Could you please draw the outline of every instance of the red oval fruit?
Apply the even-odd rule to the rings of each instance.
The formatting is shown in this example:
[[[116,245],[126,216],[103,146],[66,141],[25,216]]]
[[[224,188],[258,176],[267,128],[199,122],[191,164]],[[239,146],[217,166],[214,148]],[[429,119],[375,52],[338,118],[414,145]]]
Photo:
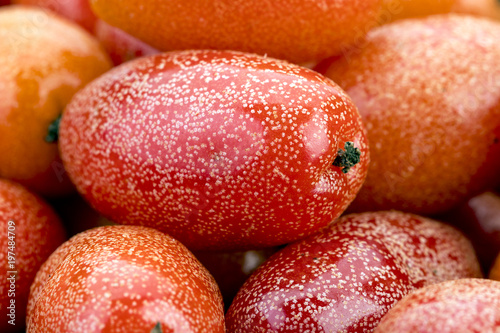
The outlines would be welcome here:
[[[16,183],[0,179],[0,263],[0,292],[0,314],[2,319],[0,323],[0,332],[6,332],[22,331],[25,325],[26,309],[30,287],[38,270],[42,264],[57,247],[65,241],[66,237],[64,229],[58,217],[50,206],[40,198],[20,185]]]
[[[100,213],[118,223],[150,226],[168,233],[192,249],[239,250],[283,244],[308,235],[326,226],[342,212],[355,196],[365,178],[369,155],[365,134],[358,112],[348,97],[336,84],[311,70],[270,58],[230,51],[184,51],[146,57],[127,63],[107,73],[79,92],[66,109],[60,125],[60,147],[65,167],[80,192]]]
[[[32,286],[28,305],[27,332],[129,332],[150,332],[157,324],[163,332],[224,332],[224,317],[222,299],[220,292],[213,278],[208,272],[184,246],[169,236],[150,228],[130,226],[110,226],[92,229],[75,236],[58,248],[41,267]]]
[[[363,187],[350,209],[354,212],[393,209],[423,214],[434,214],[445,211],[463,202],[472,196],[492,187],[500,181],[500,64],[500,24],[486,19],[450,14],[419,19],[403,20],[377,28],[369,33],[365,43],[345,54],[343,58],[331,59],[317,67],[345,89],[361,112],[370,143],[371,161],[368,176]]]
[[[448,279],[482,276],[471,246],[465,237],[453,228],[435,221],[409,214],[397,212],[376,212],[344,216],[324,230],[307,238],[289,245],[274,255],[255,271],[239,291],[229,309],[226,318],[227,332],[371,332],[385,313],[400,299],[414,289]]]
[[[439,283],[416,290],[398,302],[382,319],[379,326],[375,329],[375,333],[412,333],[416,332],[423,333],[445,333],[468,332],[492,333],[500,331],[500,282],[486,279],[461,279]]]

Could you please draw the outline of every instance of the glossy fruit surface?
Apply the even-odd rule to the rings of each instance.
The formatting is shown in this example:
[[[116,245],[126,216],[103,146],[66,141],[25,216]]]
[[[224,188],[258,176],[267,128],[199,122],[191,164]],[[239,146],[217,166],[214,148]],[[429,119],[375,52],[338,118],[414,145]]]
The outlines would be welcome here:
[[[384,317],[374,333],[391,333],[395,332],[406,333],[430,333],[439,332],[445,333],[468,332],[494,333],[500,331],[500,282],[486,279],[460,279],[452,281],[448,281],[433,285],[414,291],[396,304]]]
[[[153,229],[133,226],[110,226],[93,229],[75,236],[61,246],[44,264],[38,273],[31,289],[28,311],[27,332],[129,332],[150,332],[160,322],[162,332],[203,332],[224,333],[224,319],[222,299],[218,288],[213,278],[208,272],[183,245],[169,236]]]
[[[401,20],[371,31],[363,47],[354,49],[344,57],[328,60],[317,68],[344,88],[359,109],[366,127],[370,144],[371,162],[367,180],[352,206],[352,211],[365,211],[395,209],[424,214],[431,214],[445,211],[490,187],[498,184],[500,176],[500,113],[500,45],[500,24],[489,20],[451,14],[420,19]]]
[[[58,156],[57,143],[46,142],[49,127],[60,115],[74,93],[90,81],[112,67],[109,59],[96,40],[81,28],[48,12],[39,9],[16,6],[7,6],[0,9],[0,90],[0,167],[0,177],[16,180],[39,193],[46,195],[56,195],[72,191],[73,187],[68,180]]]
[[[36,273],[42,264],[56,248],[66,240],[65,232],[60,220],[49,205],[40,198],[17,183],[0,179],[0,246],[1,250],[0,255],[0,273],[3,278],[0,281],[0,312],[2,319],[0,323],[0,332],[6,332],[22,331],[25,324],[26,314],[26,307],[31,284],[35,277]]]
[[[62,157],[69,174],[80,192],[100,213],[118,223],[150,226],[168,233],[192,249],[240,250],[284,244],[317,231],[339,216],[355,196],[365,178],[369,155],[364,129],[358,112],[345,93],[335,84],[314,71],[274,59],[230,51],[185,51],[146,57],[129,62],[110,71],[79,92],[65,111],[60,125],[60,144]],[[350,157],[359,159],[359,163],[349,168]]]
[[[265,1],[261,0],[247,1],[217,0],[174,1],[152,0],[90,0],[97,15],[112,25],[118,27],[158,49],[164,51],[192,49],[210,49],[247,51],[300,63],[323,59],[339,52],[362,36],[375,25],[381,8],[382,0],[335,0],[325,1],[285,0]]]
[[[462,235],[452,228],[440,223],[413,215],[397,212],[370,213],[346,215],[321,232],[287,246],[278,252],[256,270],[239,291],[226,316],[228,332],[297,332],[301,331],[334,332],[371,332],[385,313],[400,299],[414,289],[445,280],[463,277],[480,277],[479,267],[470,244]]]

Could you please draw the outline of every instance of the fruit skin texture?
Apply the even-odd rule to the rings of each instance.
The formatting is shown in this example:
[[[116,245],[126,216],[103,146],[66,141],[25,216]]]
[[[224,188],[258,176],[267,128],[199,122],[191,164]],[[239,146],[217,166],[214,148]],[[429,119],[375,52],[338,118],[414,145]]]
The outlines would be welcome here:
[[[91,4],[97,15],[105,21],[133,35],[159,50],[166,51],[192,49],[203,49],[234,50],[252,52],[298,63],[320,60],[338,53],[361,37],[371,28],[377,25],[378,15],[381,9],[382,0],[323,1],[285,0],[266,1],[202,0],[190,1],[176,0],[172,1],[156,0],[91,0]]]
[[[319,233],[289,245],[274,255],[258,269],[245,283],[236,296],[226,315],[227,332],[294,332],[303,331],[332,332],[372,332],[380,319],[396,302],[414,289],[446,280],[464,277],[481,277],[479,267],[471,246],[462,234],[450,227],[432,220],[401,212],[377,212],[346,215]]]
[[[448,281],[426,287],[415,291],[408,295],[400,301],[382,318],[380,325],[376,328],[375,333],[390,333],[394,332],[409,333],[432,333],[436,332],[449,333],[464,332],[491,333],[498,332],[500,328],[500,282],[486,279],[460,279],[452,281]]]
[[[7,6],[0,9],[0,87],[0,173],[0,177],[16,180],[37,192],[44,195],[60,195],[74,190],[65,173],[58,155],[58,147],[56,143],[49,143],[45,141],[50,124],[56,120],[74,93],[97,76],[108,70],[111,66],[110,60],[96,40],[81,28],[48,12],[38,9],[19,6]]]
[[[66,240],[65,231],[59,218],[48,204],[39,197],[19,184],[6,180],[0,179],[0,246],[1,250],[0,255],[0,273],[2,277],[0,284],[0,314],[2,319],[0,323],[0,331],[5,333],[17,331],[21,331],[25,325],[26,309],[30,287],[38,270],[43,263],[56,248]],[[9,294],[11,290],[8,271],[17,271],[17,277],[15,287],[15,297]],[[13,319],[6,315],[11,311],[6,309],[10,305],[11,299],[15,299],[15,326],[8,324],[8,320]],[[9,252],[13,253],[15,258],[12,268],[10,266]],[[15,226],[9,230],[9,221],[13,221]],[[15,233],[15,239],[9,239],[13,234],[7,231]],[[8,241],[15,242],[12,249]]]
[[[141,58],[117,67],[81,90],[67,107],[60,126],[60,148],[65,167],[80,193],[102,214],[117,223],[150,226],[168,233],[191,249],[242,250],[275,246],[304,237],[324,227],[341,214],[357,193],[366,175],[369,155],[364,129],[358,112],[346,94],[336,84],[311,70],[270,58],[230,51],[184,51]],[[348,141],[361,151],[361,160],[346,173],[332,163]]]
[[[371,155],[371,162],[366,182],[350,209],[352,212],[394,209],[427,215],[446,211],[499,182],[500,154],[500,46],[497,39],[500,34],[500,24],[488,20],[451,14],[420,19],[402,20],[376,29],[369,33],[365,45],[352,51],[345,57],[328,60],[318,66],[318,70],[331,78],[344,88],[359,109],[368,133]]]
[[[171,237],[153,229],[134,226],[109,226],[91,229],[75,236],[56,250],[40,269],[32,286],[28,307],[27,332],[131,332],[149,332],[160,321],[163,332],[224,332],[224,317],[222,299],[220,292],[213,278],[208,272],[183,245]]]

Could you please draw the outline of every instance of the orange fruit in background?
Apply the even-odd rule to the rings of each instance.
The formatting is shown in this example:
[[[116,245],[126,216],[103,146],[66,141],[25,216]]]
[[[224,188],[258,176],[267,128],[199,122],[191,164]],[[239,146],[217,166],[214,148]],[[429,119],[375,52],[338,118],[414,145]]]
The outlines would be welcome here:
[[[331,0],[327,1],[281,0],[269,1],[265,0],[243,1],[221,0],[170,1],[156,0],[91,0],[91,5],[98,16],[112,25],[122,29],[152,46],[163,51],[191,49],[209,49],[247,51],[300,63],[323,59],[334,54],[341,52],[344,47],[362,37],[369,30],[378,24],[377,20],[381,9],[382,0]]]
[[[430,15],[450,12],[453,6],[457,0],[383,0],[383,17],[386,23],[406,18],[417,17],[422,17]]]
[[[90,81],[111,68],[110,60],[96,40],[89,34],[75,24],[57,17],[47,11],[19,6],[7,6],[0,9],[0,82],[0,157],[0,177],[17,180],[34,190],[44,195],[56,195],[72,191],[72,186],[66,176],[58,155],[57,143],[45,142],[49,127],[60,115],[74,93]]]
[[[350,211],[362,211],[394,209],[423,214],[431,214],[445,211],[481,191],[499,182],[500,153],[500,24],[493,21],[467,16],[449,14],[421,19],[402,20],[375,29],[369,33],[365,43],[351,50],[342,57],[328,60],[318,66],[319,71],[324,72],[344,89],[357,105],[367,129],[371,155],[371,162],[365,184],[351,206]]]

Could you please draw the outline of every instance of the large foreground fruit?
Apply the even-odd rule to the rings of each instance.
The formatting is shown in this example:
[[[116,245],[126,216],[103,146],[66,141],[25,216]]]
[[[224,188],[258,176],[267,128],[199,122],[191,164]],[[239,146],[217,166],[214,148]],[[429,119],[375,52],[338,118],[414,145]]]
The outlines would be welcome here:
[[[58,147],[56,143],[46,141],[49,131],[49,126],[56,121],[75,92],[111,67],[110,60],[95,38],[75,24],[55,16],[49,12],[38,9],[19,6],[7,6],[0,9],[0,171],[0,177],[16,180],[43,195],[57,195],[69,192],[74,189],[65,174],[58,156]]]
[[[319,66],[320,70],[343,87],[358,107],[367,130],[370,144],[371,162],[367,179],[352,207],[352,211],[367,211],[387,209],[396,209],[424,214],[443,212],[485,189],[500,182],[500,69],[500,24],[486,19],[449,14],[421,19],[402,20],[376,29],[369,33],[363,47],[353,49],[344,57],[329,60]]]
[[[160,326],[162,332],[193,332],[224,333],[224,318],[222,297],[214,279],[208,272],[184,246],[170,236],[149,228],[129,226],[110,226],[92,229],[75,236],[58,248],[41,267],[32,286],[28,306],[27,333],[74,332],[96,333],[101,332],[149,332],[156,326]]]
[[[270,1],[262,0],[244,1],[222,0],[196,0],[192,1],[176,0],[90,0],[94,10],[103,20],[126,31],[158,49],[165,51],[192,49],[227,49],[257,53],[300,63],[323,59],[337,53],[363,36],[371,28],[376,25],[381,6],[382,0],[335,0],[323,1],[313,0],[278,0]]]
[[[372,332],[382,316],[399,300],[414,289],[451,279],[466,277],[482,277],[471,245],[466,238],[454,229],[441,223],[414,215],[397,212],[376,212],[346,215],[323,231],[288,246],[274,255],[256,270],[239,291],[229,309],[226,318],[228,333],[272,332]]]
[[[61,221],[49,205],[40,198],[20,185],[10,181],[0,179],[0,263],[0,274],[2,278],[0,282],[0,332],[4,333],[11,332],[21,332],[25,325],[26,309],[30,287],[39,268],[54,250],[67,239]]]
[[[500,282],[486,279],[460,279],[452,281],[447,281],[417,290],[408,295],[400,301],[382,318],[380,325],[376,328],[375,333],[436,333],[451,333],[462,332],[495,333],[500,331]]]
[[[85,198],[102,214],[117,223],[150,226],[169,233],[191,249],[229,249],[237,250],[283,244],[308,235],[324,227],[341,214],[355,196],[365,177],[369,156],[366,138],[359,114],[349,98],[336,84],[313,71],[270,58],[230,51],[185,51],[147,57],[127,63],[105,74],[79,92],[65,111],[60,125],[60,146],[63,159],[71,178]]]

